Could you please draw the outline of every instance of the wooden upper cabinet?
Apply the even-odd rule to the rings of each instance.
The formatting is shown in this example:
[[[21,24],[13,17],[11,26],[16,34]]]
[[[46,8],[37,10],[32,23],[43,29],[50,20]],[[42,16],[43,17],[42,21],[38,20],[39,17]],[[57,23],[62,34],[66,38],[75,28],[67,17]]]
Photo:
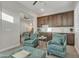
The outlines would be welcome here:
[[[44,19],[43,18],[44,22],[44,25],[48,25],[48,16],[43,17]]]
[[[38,17],[37,24],[38,27],[41,27],[43,25],[49,25],[49,27],[69,27],[74,25],[74,15],[73,17],[74,14],[73,13],[75,12],[71,11],[69,12],[67,12],[53,15],[46,16],[40,17]]]
[[[49,16],[48,19],[48,23],[49,27],[52,27],[53,19],[52,21],[52,16]]]
[[[41,27],[40,20],[40,18],[37,18],[37,26],[40,27]]]
[[[74,12],[72,11],[70,12],[68,12],[67,15],[67,25],[70,26],[74,26]]]
[[[49,16],[49,22],[48,20],[49,27],[57,27],[61,26],[62,21],[61,23],[62,19],[61,21],[62,18],[60,17],[63,16],[59,14],[57,15],[53,15]]]
[[[55,27],[57,26],[57,22],[56,15],[53,15],[52,18],[52,26]]]
[[[57,25],[58,27],[62,26],[62,16],[63,15],[59,14],[57,16],[56,14]]]
[[[48,24],[50,28],[51,27],[57,26],[56,23],[57,22],[56,17],[55,15],[53,15],[49,16]]]
[[[37,18],[37,25],[38,27],[42,27],[42,25],[47,25],[48,23],[47,24],[48,20],[48,17],[46,15],[45,17],[41,17]]]
[[[43,17],[39,17],[41,18],[38,18],[37,22],[37,26],[40,27],[44,24],[44,20]]]
[[[64,26],[68,27],[69,25],[69,27],[74,25],[74,20],[73,11],[69,12],[67,12],[62,14],[62,26]]]
[[[45,21],[44,23],[44,17],[40,17],[42,18],[40,20],[41,26],[44,25]]]
[[[63,13],[62,16],[62,26],[65,26],[63,27],[67,26],[67,13]]]

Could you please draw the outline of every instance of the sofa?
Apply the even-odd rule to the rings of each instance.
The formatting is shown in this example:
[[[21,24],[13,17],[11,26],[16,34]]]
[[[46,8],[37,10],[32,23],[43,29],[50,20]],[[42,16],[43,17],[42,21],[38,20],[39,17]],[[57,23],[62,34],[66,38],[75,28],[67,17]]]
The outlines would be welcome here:
[[[25,38],[24,42],[24,46],[28,46],[35,47],[38,45],[38,38],[36,33],[32,33],[30,36],[26,35]]]
[[[62,33],[54,33],[53,36],[52,41],[51,39],[48,43],[47,50],[48,55],[51,54],[61,57],[65,57],[66,53],[66,47],[67,35]]]

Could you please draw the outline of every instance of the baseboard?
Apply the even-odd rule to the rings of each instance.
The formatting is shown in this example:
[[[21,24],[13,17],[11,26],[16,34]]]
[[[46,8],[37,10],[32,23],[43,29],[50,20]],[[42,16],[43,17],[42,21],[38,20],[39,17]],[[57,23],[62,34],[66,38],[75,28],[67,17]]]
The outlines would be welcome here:
[[[76,46],[75,48],[79,56],[79,50]]]
[[[0,52],[1,52],[14,48],[20,46],[20,44],[16,44],[16,45],[11,46],[7,48],[1,49]]]

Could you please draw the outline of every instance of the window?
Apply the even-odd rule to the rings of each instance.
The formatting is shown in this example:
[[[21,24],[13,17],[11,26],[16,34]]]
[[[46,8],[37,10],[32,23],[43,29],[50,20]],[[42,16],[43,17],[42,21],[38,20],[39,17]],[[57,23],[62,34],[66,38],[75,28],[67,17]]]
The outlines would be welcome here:
[[[14,23],[14,19],[13,16],[7,14],[3,12],[2,13],[2,20],[7,21],[11,23]]]

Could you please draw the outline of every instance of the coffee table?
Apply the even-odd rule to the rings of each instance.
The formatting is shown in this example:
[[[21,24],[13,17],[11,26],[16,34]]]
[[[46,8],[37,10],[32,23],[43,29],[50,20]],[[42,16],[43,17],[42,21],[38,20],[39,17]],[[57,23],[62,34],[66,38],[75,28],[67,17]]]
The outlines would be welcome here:
[[[25,58],[45,58],[46,56],[46,52],[42,49],[35,48],[27,46],[23,46],[25,47],[21,47],[14,50],[16,51],[14,51],[11,53],[12,52],[7,52],[3,54],[1,52],[0,54],[0,58],[13,58],[12,55],[17,52],[23,49],[27,51],[32,52],[30,53],[32,54]]]

